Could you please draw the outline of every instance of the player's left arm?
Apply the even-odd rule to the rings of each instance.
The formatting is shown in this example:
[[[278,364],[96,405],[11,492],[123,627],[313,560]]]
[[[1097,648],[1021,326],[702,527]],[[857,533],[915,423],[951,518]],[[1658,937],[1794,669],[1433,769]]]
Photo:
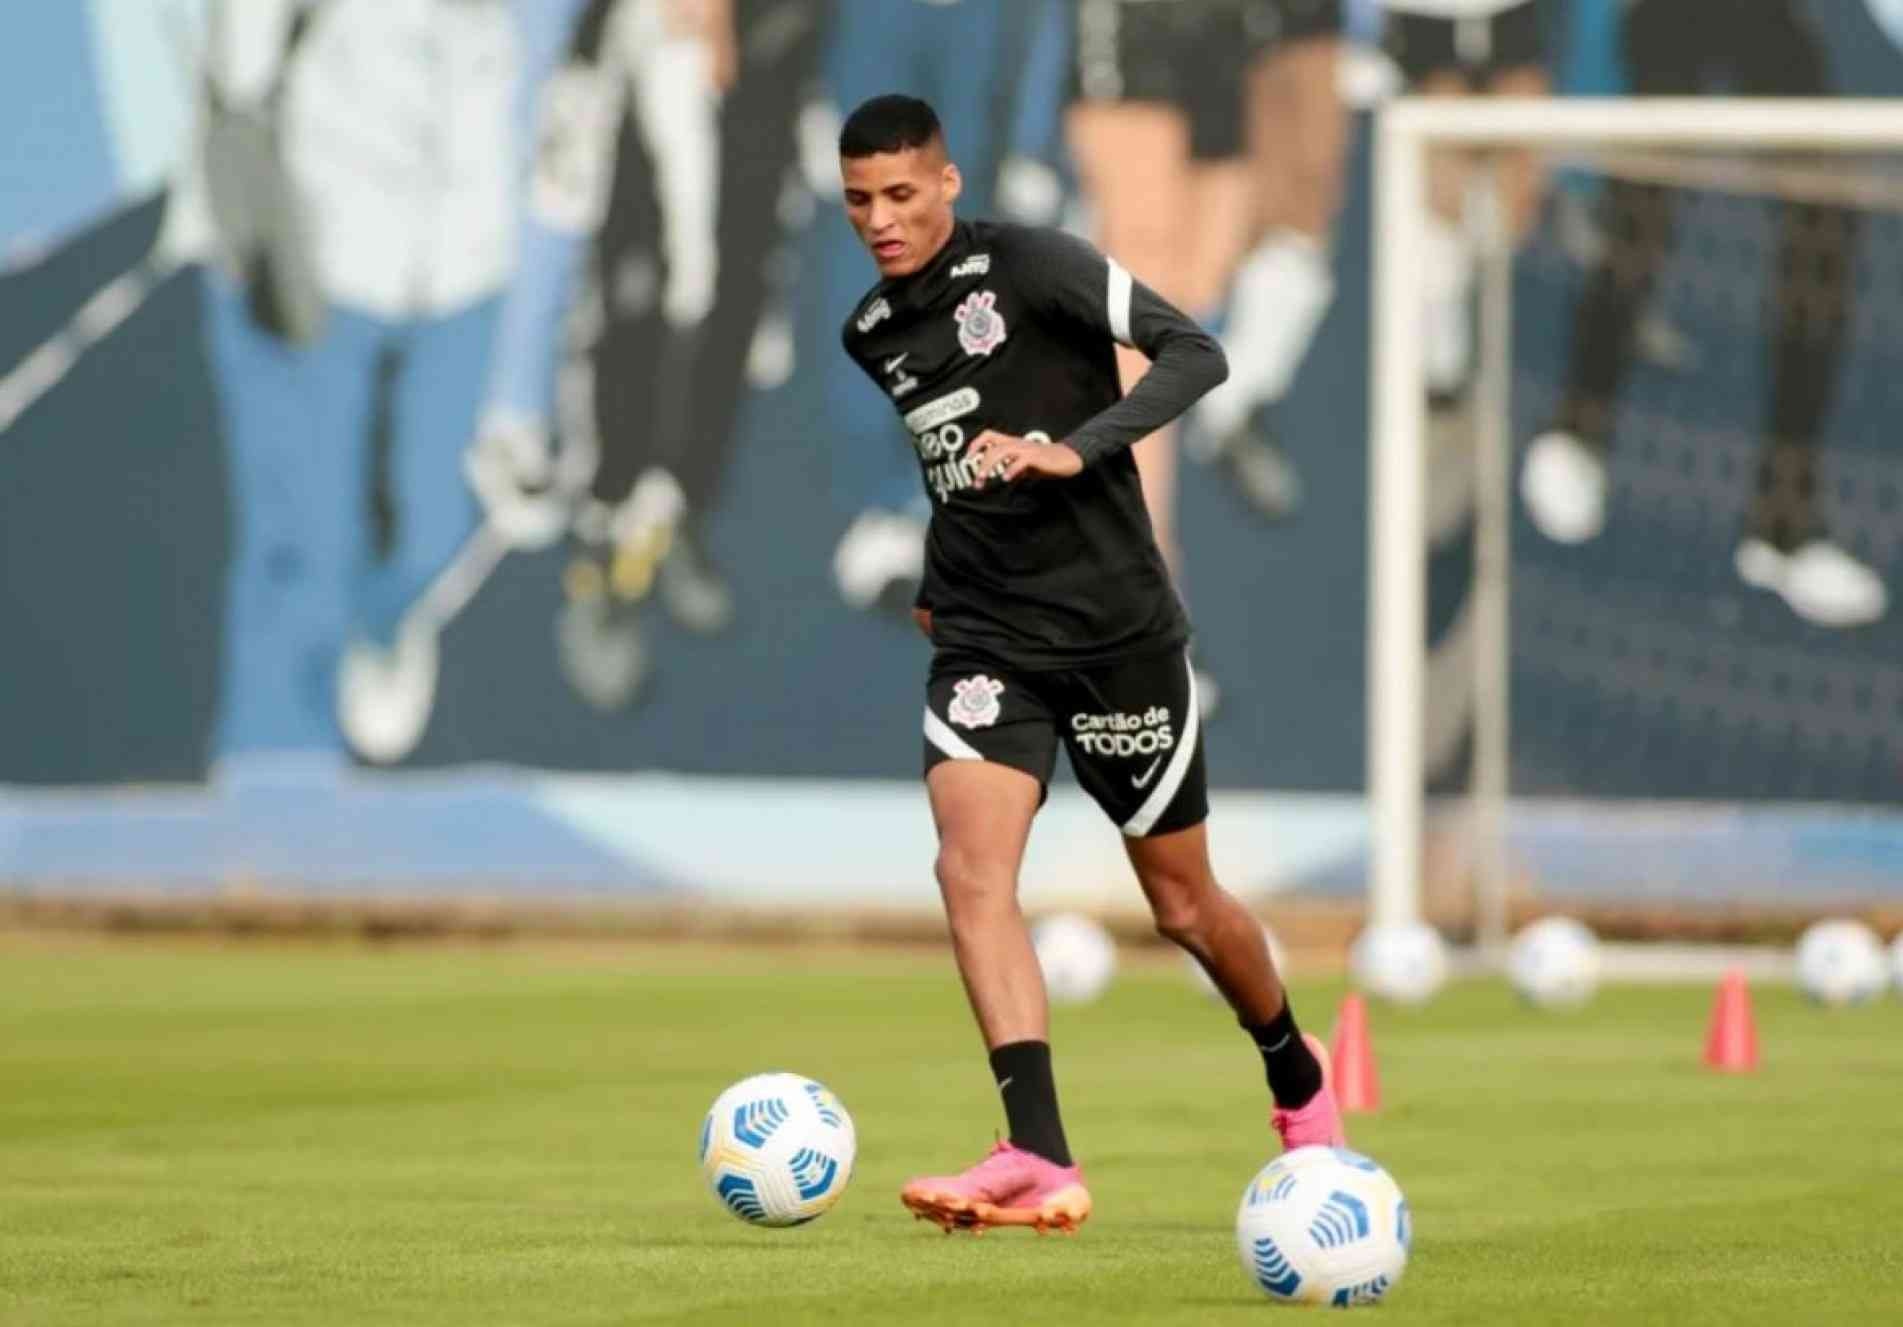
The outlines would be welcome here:
[[[1144,353],[1152,367],[1129,393],[1055,444],[1047,445],[989,430],[968,447],[981,483],[992,476],[1009,482],[1027,476],[1068,477],[1126,448],[1176,419],[1228,376],[1227,362],[1218,343],[1189,317],[1086,242],[1055,230],[1019,231],[1012,263],[1013,277],[1026,301],[1042,315],[1076,325],[1081,334],[1107,337]]]

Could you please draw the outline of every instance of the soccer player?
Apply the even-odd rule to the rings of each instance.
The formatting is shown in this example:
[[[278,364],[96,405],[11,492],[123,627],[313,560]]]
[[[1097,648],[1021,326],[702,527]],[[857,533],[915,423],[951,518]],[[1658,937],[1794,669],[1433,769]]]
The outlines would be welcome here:
[[[1819,626],[1843,628],[1876,622],[1887,611],[1887,589],[1878,574],[1830,537],[1818,502],[1818,452],[1853,311],[1857,217],[1845,207],[1794,201],[1777,205],[1778,251],[1767,320],[1773,344],[1772,383],[1755,502],[1734,560],[1746,584],[1778,593],[1797,615]],[[1616,396],[1636,346],[1639,317],[1671,246],[1673,203],[1666,187],[1615,180],[1607,189],[1614,247],[1589,278],[1577,309],[1566,393],[1555,421],[1528,449],[1521,476],[1521,496],[1541,533],[1561,543],[1581,543],[1603,529]],[[1820,96],[1829,93],[1825,46],[1803,11],[1788,0],[1634,0],[1624,11],[1623,45],[1635,94],[1686,96],[1716,82],[1746,96]]]
[[[914,1179],[902,1190],[906,1206],[948,1229],[1019,1225],[1071,1230],[1090,1214],[1091,1200],[1067,1144],[1053,1081],[1044,985],[1016,896],[1021,857],[1062,741],[1080,782],[1117,825],[1159,929],[1204,965],[1262,1054],[1275,1106],[1272,1119],[1286,1146],[1342,1142],[1341,1120],[1314,1045],[1299,1032],[1256,919],[1213,879],[1206,843],[1207,795],[1193,675],[1183,652],[1190,629],[1151,530],[1130,446],[1178,416],[1227,373],[1220,347],[1189,319],[1088,244],[1054,231],[957,219],[953,211],[962,183],[934,110],[915,98],[892,95],[866,101],[845,120],[839,143],[847,217],[883,278],[846,319],[844,348],[904,417],[933,506],[917,620],[935,647],[923,720],[925,781],[939,839],[936,869],[958,964],[1009,1120],[1009,1139],[964,1173]],[[1141,349],[1152,366],[1126,397],[1119,389],[1117,346]]]

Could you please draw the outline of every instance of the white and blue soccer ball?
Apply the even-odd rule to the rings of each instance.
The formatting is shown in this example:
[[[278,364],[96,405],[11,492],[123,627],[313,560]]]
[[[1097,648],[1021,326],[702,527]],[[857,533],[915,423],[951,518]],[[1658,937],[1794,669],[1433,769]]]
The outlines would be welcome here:
[[[1445,944],[1436,929],[1420,921],[1396,925],[1376,926],[1364,930],[1351,946],[1349,960],[1351,974],[1356,984],[1377,997],[1404,1005],[1421,1005],[1439,991],[1447,976],[1447,957]]]
[[[1796,952],[1796,978],[1799,986],[1807,996],[1822,1004],[1833,1006],[1865,1002],[1879,994],[1887,984],[1888,974],[1881,942],[1871,929],[1859,921],[1838,919],[1816,922],[1801,935]]]
[[[1206,996],[1212,998],[1221,998],[1221,993],[1213,980],[1193,955],[1185,953],[1184,961],[1193,984]],[[1286,953],[1277,936],[1267,924],[1263,923],[1261,928],[1266,946],[1273,964],[1278,974],[1286,980],[1289,971]]]
[[[1081,1004],[1096,1000],[1107,990],[1116,972],[1116,943],[1104,927],[1089,917],[1074,913],[1060,913],[1041,920],[1031,929],[1032,942],[1051,1002],[1063,1004]]]
[[[1399,1283],[1408,1259],[1412,1230],[1407,1203],[1395,1181],[1373,1160],[1344,1148],[1309,1146],[1286,1152],[1261,1170],[1244,1192],[1236,1223],[1238,1249],[1245,1274],[1263,1293],[1281,1302],[1349,1307],[1380,1302]]]
[[[1514,938],[1508,954],[1507,973],[1510,984],[1522,998],[1539,1007],[1556,1008],[1577,1007],[1588,1001],[1596,991],[1600,974],[1599,943],[1590,928],[1572,918],[1546,917],[1527,926]]]
[[[803,1224],[823,1214],[838,1202],[849,1184],[856,1153],[856,1133],[852,1119],[841,1102],[820,1083],[793,1073],[767,1073],[746,1078],[729,1087],[715,1100],[702,1125],[699,1148],[702,1171],[716,1199],[736,1217],[757,1226],[780,1227]]]

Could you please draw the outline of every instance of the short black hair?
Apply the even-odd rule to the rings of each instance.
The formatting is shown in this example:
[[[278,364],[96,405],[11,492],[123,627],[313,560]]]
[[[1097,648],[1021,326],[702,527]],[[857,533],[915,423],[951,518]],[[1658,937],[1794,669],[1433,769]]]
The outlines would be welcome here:
[[[901,94],[886,94],[864,101],[847,118],[839,135],[839,154],[845,158],[856,159],[920,148],[944,140],[943,127],[934,109],[924,100]]]

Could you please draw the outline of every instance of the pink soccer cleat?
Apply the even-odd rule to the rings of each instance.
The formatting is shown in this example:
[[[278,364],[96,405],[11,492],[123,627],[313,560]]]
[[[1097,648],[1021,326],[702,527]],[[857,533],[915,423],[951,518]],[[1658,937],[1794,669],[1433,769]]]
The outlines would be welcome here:
[[[904,1185],[900,1200],[920,1219],[933,1220],[948,1233],[963,1228],[980,1235],[989,1226],[1030,1226],[1042,1234],[1053,1228],[1070,1235],[1090,1215],[1092,1203],[1077,1166],[1064,1167],[1006,1142],[998,1142],[984,1160],[957,1176],[923,1176]]]
[[[1307,1104],[1296,1110],[1274,1109],[1271,1116],[1273,1126],[1282,1139],[1285,1151],[1313,1145],[1336,1147],[1346,1146],[1346,1139],[1342,1116],[1332,1090],[1332,1072],[1329,1054],[1323,1043],[1312,1034],[1304,1033],[1302,1037],[1322,1067],[1323,1086]]]

